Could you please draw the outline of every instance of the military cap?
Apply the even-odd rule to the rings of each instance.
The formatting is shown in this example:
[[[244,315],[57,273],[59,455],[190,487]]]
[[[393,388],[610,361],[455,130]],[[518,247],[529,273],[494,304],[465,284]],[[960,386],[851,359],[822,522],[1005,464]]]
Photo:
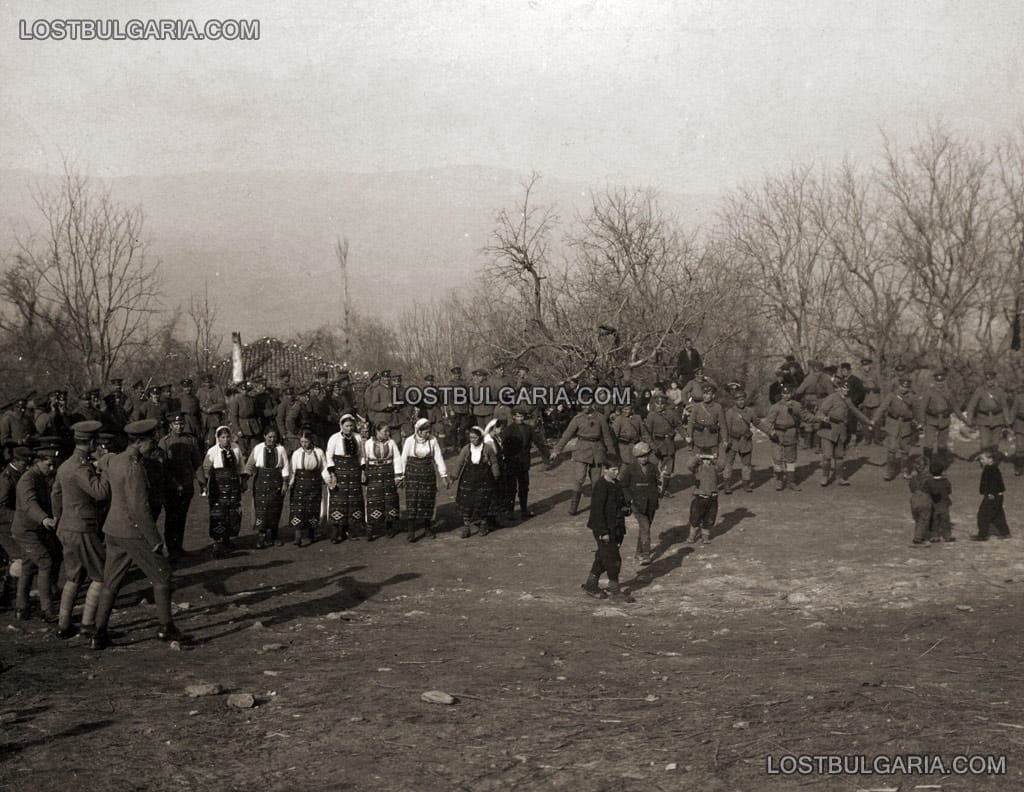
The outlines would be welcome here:
[[[527,415],[532,412],[532,406],[528,403],[522,402],[517,404],[512,408],[512,412],[518,414]]]
[[[251,389],[253,384],[251,381],[243,381],[236,384],[236,388],[242,391],[246,391]]]
[[[349,370],[343,370],[338,373],[338,381],[341,382],[350,381],[351,377]]]
[[[710,392],[717,392],[717,387],[714,383],[709,380],[705,379],[701,387],[703,391]]]
[[[21,461],[30,461],[35,457],[35,453],[33,449],[27,446],[18,446],[14,448],[13,453],[14,458]]]
[[[734,380],[726,383],[725,388],[730,391],[742,389],[744,385],[738,381]]]
[[[906,377],[899,378],[899,386],[905,388],[909,388],[912,386],[912,382],[910,378]]]
[[[180,381],[181,386],[186,387],[191,387],[195,384],[191,378],[185,378]]]
[[[482,368],[478,368],[472,372],[472,376],[487,376],[489,372],[487,370]]]
[[[389,378],[393,375],[390,369],[385,369],[379,372],[379,378]]]
[[[318,370],[318,371],[314,373],[317,378],[326,378],[329,376],[327,370]]]
[[[85,441],[93,439],[98,431],[102,428],[102,422],[93,420],[86,420],[77,422],[71,426],[74,436],[74,441]]]
[[[423,378],[425,382],[434,383],[435,379],[434,375],[430,374],[426,374]]]
[[[294,386],[289,385],[283,388],[283,393],[287,395],[295,395],[296,391]]]
[[[54,458],[58,456],[61,444],[61,438],[56,436],[48,435],[35,438],[35,451],[37,457],[41,457]]]
[[[848,362],[841,362],[838,367],[840,370],[847,369],[852,369],[852,365]]]
[[[698,455],[698,459],[702,462],[710,462],[716,460],[716,455],[712,454],[706,454],[702,453]]]
[[[651,450],[649,444],[643,441],[639,441],[633,445],[632,452],[634,457],[642,457],[650,454]]]
[[[124,428],[124,432],[130,437],[136,438],[143,437],[152,433],[156,430],[159,422],[155,419],[144,419],[127,424]]]
[[[823,368],[824,373],[831,375],[836,375],[839,369],[834,365],[828,365]]]
[[[121,377],[115,377],[110,379],[110,383],[114,385],[119,385],[123,384],[123,378]]]
[[[371,383],[375,383],[379,381],[381,377],[380,372],[375,372],[370,376],[369,381]]]
[[[906,367],[904,364],[900,363],[895,367],[895,371],[898,373],[902,373],[906,371]]]
[[[393,379],[400,380],[402,379],[402,375],[399,371],[389,375],[385,375],[385,376],[389,376]]]
[[[450,373],[454,375],[460,375],[462,374],[462,370],[460,366],[455,366],[450,369]]]
[[[145,384],[141,379],[132,384],[132,388],[135,389],[140,389],[145,388]]]
[[[104,402],[108,405],[114,406],[117,402],[117,394],[112,392],[107,394],[103,398]]]
[[[935,379],[944,379],[948,377],[948,372],[944,369],[940,369],[935,371],[933,375]]]
[[[214,378],[212,373],[206,372],[208,373],[203,374],[201,378],[203,382],[213,382]]]
[[[186,416],[184,412],[178,411],[167,416],[168,422],[185,422]]]
[[[784,384],[781,388],[781,393],[786,394],[792,394],[793,388],[788,384]]]
[[[865,357],[860,360],[861,365],[869,365],[874,363],[873,359],[869,357]]]
[[[82,398],[91,398],[94,396],[99,397],[100,393],[99,389],[91,389],[82,393]]]
[[[97,434],[97,440],[100,444],[105,445],[110,443],[116,438],[118,433],[108,428],[103,428]]]
[[[312,390],[316,390],[319,391],[323,390],[322,384],[318,381],[313,381],[309,386],[304,393],[307,393]]]

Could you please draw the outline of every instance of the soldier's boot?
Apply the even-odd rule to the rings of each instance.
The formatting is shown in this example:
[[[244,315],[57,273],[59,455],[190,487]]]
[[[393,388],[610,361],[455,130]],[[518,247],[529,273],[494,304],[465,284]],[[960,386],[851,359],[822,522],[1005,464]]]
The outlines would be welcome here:
[[[786,484],[786,477],[784,471],[776,470],[775,472],[776,484],[775,491],[781,491],[785,488]]]
[[[258,531],[256,536],[255,549],[264,549],[267,547],[266,532],[262,531]]]
[[[847,477],[846,466],[845,461],[838,461],[836,464],[836,468],[838,483],[841,486],[849,486],[849,481]]]
[[[5,561],[3,564],[4,569],[2,579],[0,582],[0,607],[10,607],[16,595],[17,579],[9,573],[9,562]]]
[[[173,623],[171,611],[171,590],[169,586],[154,586],[153,590],[155,607],[159,626],[157,634],[158,639],[163,641],[180,640],[182,636]]]
[[[81,633],[87,637],[91,637],[94,633],[98,606],[103,587],[102,582],[92,581],[87,590],[81,618]]]
[[[578,514],[581,495],[581,491],[573,491],[573,492],[569,509],[569,515],[574,516]]]
[[[431,518],[427,518],[424,522],[425,531],[425,535],[429,535],[430,539],[436,539],[436,531],[434,522]]]
[[[886,467],[886,472],[884,478],[885,481],[891,481],[896,477],[897,471],[897,460],[895,454],[890,452],[887,456]]]
[[[610,581],[608,587],[608,594],[610,598],[619,602],[628,603],[632,603],[636,601],[631,595],[623,591],[617,581]]]
[[[75,581],[67,580],[64,585],[61,594],[59,610],[58,629],[57,636],[63,639],[72,637],[72,616],[78,592],[78,585]]]
[[[799,492],[801,488],[798,484],[796,471],[787,471],[786,477],[787,487],[791,491]]]
[[[114,605],[116,594],[106,588],[102,588],[97,603],[95,629],[90,642],[90,649],[95,650],[102,650],[111,645],[107,630],[107,625]]]
[[[409,543],[416,543],[416,520],[410,518],[408,522],[407,541]]]
[[[913,462],[911,457],[908,455],[903,458],[902,463],[903,472],[902,477],[908,480],[913,476]]]
[[[471,534],[471,525],[468,521],[464,521],[460,533],[460,538],[469,538]]]
[[[824,487],[828,485],[830,480],[830,461],[826,459],[823,459],[820,464],[820,486]]]
[[[733,490],[732,481],[732,470],[726,470],[723,475],[723,489],[725,494],[732,494]]]
[[[1016,476],[1020,476],[1024,475],[1024,453],[1016,453],[1013,459],[1014,475]]]
[[[742,477],[745,492],[753,492],[753,487],[750,472],[745,472]]]
[[[588,596],[600,599],[605,599],[608,595],[600,588],[597,576],[590,574],[585,583],[580,586]]]

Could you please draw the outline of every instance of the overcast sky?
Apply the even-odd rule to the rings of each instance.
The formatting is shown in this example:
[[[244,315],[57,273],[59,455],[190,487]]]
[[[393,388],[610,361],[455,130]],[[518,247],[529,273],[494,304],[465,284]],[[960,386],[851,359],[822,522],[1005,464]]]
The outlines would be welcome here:
[[[586,2],[539,0],[468,2],[334,0],[322,3],[0,2],[0,167],[57,170],[63,152],[97,176],[256,169],[386,171],[464,164],[490,165],[598,184],[610,178],[682,192],[719,192],[795,161],[867,158],[877,151],[882,126],[904,140],[938,117],[956,129],[990,141],[1014,127],[1024,114],[1022,76],[1024,1],[986,0],[970,2],[779,0]],[[44,18],[259,18],[262,34],[259,42],[46,42],[18,40],[18,20]]]

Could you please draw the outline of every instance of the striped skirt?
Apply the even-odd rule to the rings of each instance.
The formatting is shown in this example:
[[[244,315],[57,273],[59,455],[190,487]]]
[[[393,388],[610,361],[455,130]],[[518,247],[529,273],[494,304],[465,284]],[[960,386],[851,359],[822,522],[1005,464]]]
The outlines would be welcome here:
[[[337,481],[337,487],[330,492],[328,514],[330,522],[338,524],[362,523],[364,513],[363,494],[361,483],[361,471],[357,457],[334,456],[334,474]]]
[[[410,519],[417,520],[433,520],[437,494],[436,475],[432,457],[419,458],[410,456],[407,463],[405,473],[405,485],[407,514]]]
[[[395,479],[394,466],[390,463],[377,465],[369,464],[367,468],[366,511],[366,521],[369,526],[382,526],[388,521],[397,521],[400,516],[399,498]]]
[[[459,480],[456,500],[463,518],[464,522],[479,522],[492,515],[496,493],[496,486],[489,465],[484,462],[477,464],[466,462]]]
[[[216,468],[212,469],[208,487],[209,523],[209,534],[212,540],[218,541],[239,535],[241,525],[241,481],[236,468]]]
[[[257,533],[269,533],[272,537],[276,538],[284,503],[284,497],[282,493],[283,480],[280,468],[257,468],[251,484],[252,490],[254,513],[254,528]]]

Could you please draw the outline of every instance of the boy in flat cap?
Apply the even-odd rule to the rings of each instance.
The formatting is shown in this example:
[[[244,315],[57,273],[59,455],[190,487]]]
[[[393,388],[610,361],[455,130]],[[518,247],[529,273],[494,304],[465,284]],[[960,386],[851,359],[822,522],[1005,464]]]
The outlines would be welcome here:
[[[73,424],[74,452],[58,468],[51,494],[54,518],[57,523],[57,533],[63,548],[63,564],[65,572],[65,581],[61,595],[57,636],[63,639],[73,637],[72,614],[80,586],[87,577],[90,581],[81,618],[82,632],[91,636],[95,628],[95,618],[103,582],[105,559],[105,549],[101,532],[101,504],[109,500],[109,486],[98,473],[92,460],[97,434],[103,425],[97,421],[87,421]]]
[[[630,511],[625,494],[617,479],[619,471],[619,459],[610,453],[602,459],[602,475],[594,484],[588,519],[588,525],[597,543],[597,547],[590,572],[582,588],[590,596],[603,599],[609,596],[624,602],[633,602],[634,598],[620,589],[619,576],[621,569],[621,557],[619,548],[624,540],[626,532],[624,518]],[[599,586],[599,580],[602,574],[608,574],[608,590],[606,594]]]
[[[637,520],[639,527],[637,541],[636,557],[641,565],[649,565],[651,561],[651,528],[655,514],[659,505],[659,489],[661,478],[658,466],[651,461],[651,449],[648,443],[641,441],[636,443],[631,450],[632,461],[621,468],[619,482],[625,494],[627,503]]]

